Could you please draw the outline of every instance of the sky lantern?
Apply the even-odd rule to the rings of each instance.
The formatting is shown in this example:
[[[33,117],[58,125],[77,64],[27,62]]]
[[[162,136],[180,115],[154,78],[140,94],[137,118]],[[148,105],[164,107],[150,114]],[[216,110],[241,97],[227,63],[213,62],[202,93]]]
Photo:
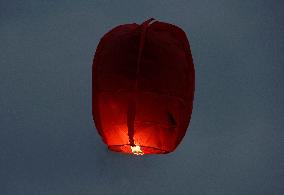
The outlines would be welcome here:
[[[97,48],[93,62],[92,75],[92,110],[94,122],[97,129],[104,142],[110,150],[118,152],[140,155],[147,154],[162,154],[174,151],[181,141],[185,134],[189,124],[191,116],[194,96],[195,78],[194,66],[189,44],[186,35],[182,29],[174,25],[150,19],[139,25],[135,23],[117,26],[102,37]]]

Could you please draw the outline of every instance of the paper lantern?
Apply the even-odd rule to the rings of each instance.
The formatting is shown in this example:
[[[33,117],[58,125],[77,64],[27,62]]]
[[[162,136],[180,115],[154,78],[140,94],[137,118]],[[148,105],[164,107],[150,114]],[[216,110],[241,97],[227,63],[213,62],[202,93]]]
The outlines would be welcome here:
[[[168,153],[174,151],[181,141],[185,134],[189,124],[191,116],[194,94],[195,78],[194,67],[189,44],[186,35],[183,30],[174,25],[149,19],[140,25],[135,23],[117,26],[102,37],[97,48],[93,62],[92,79],[92,109],[94,122],[97,129],[103,140],[111,151],[141,155],[144,154],[155,154]]]

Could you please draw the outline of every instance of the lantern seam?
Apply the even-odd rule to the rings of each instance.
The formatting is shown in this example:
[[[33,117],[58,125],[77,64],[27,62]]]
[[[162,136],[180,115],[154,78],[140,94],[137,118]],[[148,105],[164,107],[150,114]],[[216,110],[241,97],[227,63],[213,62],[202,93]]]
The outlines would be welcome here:
[[[134,139],[134,125],[136,110],[137,95],[138,87],[138,77],[140,70],[140,66],[142,55],[143,50],[145,42],[146,33],[148,26],[149,23],[155,19],[152,18],[148,20],[141,24],[141,35],[139,45],[138,57],[136,67],[136,76],[134,94],[134,98],[130,100],[129,101],[127,117],[128,134],[129,140],[131,146],[135,146]]]

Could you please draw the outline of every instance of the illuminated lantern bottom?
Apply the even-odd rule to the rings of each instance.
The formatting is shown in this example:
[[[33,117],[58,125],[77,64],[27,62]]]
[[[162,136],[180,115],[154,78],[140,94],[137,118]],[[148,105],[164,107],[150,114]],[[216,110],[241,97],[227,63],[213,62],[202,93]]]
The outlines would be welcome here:
[[[183,103],[178,98],[165,95],[143,92],[137,93],[137,98],[135,108],[134,135],[133,134],[134,145],[139,146],[144,153],[166,153],[175,148],[182,136],[176,132],[177,121],[181,123],[182,119],[183,107]],[[99,103],[100,117],[101,121],[106,121],[103,126],[103,129],[112,129],[109,131],[104,131],[105,140],[111,150],[120,152],[121,151],[128,153],[132,152],[130,145],[128,127],[128,123],[131,106],[131,99],[133,95],[132,93],[122,92],[115,94],[106,92],[99,95],[98,99]]]
[[[118,152],[130,153],[138,155],[168,153],[173,151],[181,141],[184,136],[189,123],[192,110],[193,97],[194,93],[194,68],[188,42],[184,32],[178,27],[168,24],[160,22],[155,22],[150,25],[150,20],[140,25],[134,24],[124,25],[117,27],[105,35],[101,40],[96,52],[93,65],[93,117],[98,131],[110,150]]]

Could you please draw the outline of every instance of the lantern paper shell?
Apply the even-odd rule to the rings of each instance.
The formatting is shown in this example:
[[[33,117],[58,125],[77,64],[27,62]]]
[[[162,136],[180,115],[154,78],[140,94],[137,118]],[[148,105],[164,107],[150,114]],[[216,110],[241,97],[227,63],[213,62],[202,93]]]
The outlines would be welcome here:
[[[110,31],[102,37],[97,48],[93,62],[92,77],[92,109],[94,122],[97,129],[103,140],[107,145],[110,150],[118,152],[140,154],[155,154],[168,153],[174,151],[181,141],[185,134],[189,124],[191,116],[194,94],[195,73],[189,43],[183,30],[174,25],[149,19],[140,25],[136,24],[127,24],[118,26]]]

